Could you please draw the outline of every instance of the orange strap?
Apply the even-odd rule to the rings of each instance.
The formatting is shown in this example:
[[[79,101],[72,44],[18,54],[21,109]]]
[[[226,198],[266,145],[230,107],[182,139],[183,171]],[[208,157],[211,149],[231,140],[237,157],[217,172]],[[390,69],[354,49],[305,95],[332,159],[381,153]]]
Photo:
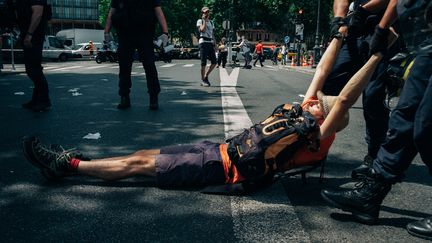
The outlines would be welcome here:
[[[230,184],[234,184],[245,180],[245,178],[240,174],[235,166],[230,159],[228,153],[227,154],[228,144],[220,144],[220,147],[219,147],[223,165],[225,177],[226,178],[225,183]]]

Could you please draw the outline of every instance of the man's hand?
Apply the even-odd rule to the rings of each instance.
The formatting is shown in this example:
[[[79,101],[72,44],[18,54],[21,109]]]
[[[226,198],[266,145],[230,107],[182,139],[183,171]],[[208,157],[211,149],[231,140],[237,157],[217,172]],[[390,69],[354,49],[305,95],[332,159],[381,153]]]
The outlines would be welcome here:
[[[163,33],[162,35],[157,38],[161,40],[162,40],[162,46],[165,47],[167,45],[168,41],[169,38],[168,33]]]
[[[110,33],[104,33],[104,39],[107,43],[108,42],[112,41],[112,37]]]
[[[346,36],[346,26],[347,24],[344,18],[340,17],[334,17],[331,23],[331,30],[330,34],[331,38],[340,38]],[[342,31],[344,32],[341,32]]]
[[[26,34],[26,36],[25,36],[23,41],[24,47],[29,48],[33,47],[32,46],[32,41],[31,43],[32,38],[32,35],[30,34]]]
[[[380,52],[384,55],[387,52],[388,40],[389,29],[383,29],[378,26],[376,26],[375,29],[375,31],[371,39],[370,44],[370,55]]]
[[[359,5],[354,11],[351,18],[349,22],[349,32],[350,36],[353,36],[358,37],[366,33],[366,23],[367,19],[372,13],[369,12]]]

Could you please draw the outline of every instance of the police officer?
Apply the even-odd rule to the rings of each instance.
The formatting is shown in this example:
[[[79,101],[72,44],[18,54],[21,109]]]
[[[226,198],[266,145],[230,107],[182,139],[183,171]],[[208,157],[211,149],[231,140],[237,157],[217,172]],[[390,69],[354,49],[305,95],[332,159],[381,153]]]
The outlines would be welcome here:
[[[42,63],[42,52],[46,26],[48,18],[50,18],[47,14],[47,0],[16,0],[16,10],[20,32],[21,43],[23,47],[25,68],[28,77],[33,81],[34,85],[32,98],[29,102],[22,104],[23,108],[35,111],[43,111],[49,109],[51,105],[47,80],[42,70],[41,61]]]
[[[151,0],[147,1],[135,0],[112,0],[110,10],[106,22],[105,31],[105,40],[109,42],[111,38],[110,31],[112,24],[116,29],[118,34],[119,48],[118,46],[119,58],[119,94],[121,98],[120,102],[117,107],[119,109],[125,109],[130,108],[130,89],[132,85],[131,80],[131,71],[135,50],[137,49],[146,74],[147,86],[150,99],[149,109],[154,110],[158,110],[158,95],[160,92],[160,86],[155,63],[153,38],[155,30],[155,19],[157,19],[162,29],[162,36],[163,44],[166,45],[168,38],[168,30],[164,14],[160,5],[160,0]]]
[[[390,0],[385,15],[376,28],[371,41],[371,53],[384,52],[387,41],[388,28],[399,15],[401,24],[408,24],[410,28],[417,27],[422,28],[413,30],[418,33],[427,33],[423,42],[418,46],[416,58],[403,88],[398,104],[392,112],[389,123],[389,128],[385,143],[381,146],[373,163],[359,187],[352,189],[323,190],[321,194],[326,201],[343,210],[352,212],[353,216],[361,222],[369,224],[377,223],[380,207],[383,200],[390,190],[393,183],[400,181],[404,172],[412,162],[415,156],[419,153],[423,162],[429,167],[429,171],[432,175],[432,153],[430,147],[430,139],[432,135],[432,68],[432,10],[432,0],[426,0],[409,1],[403,0]],[[432,240],[432,217],[430,217],[407,225],[408,232],[413,235]],[[405,15],[414,14],[420,15],[423,25],[419,21],[415,26],[407,22],[408,18],[404,19]],[[418,15],[411,18],[416,19]]]
[[[370,38],[374,31],[375,26],[381,17],[387,4],[387,0],[372,0],[368,1],[360,0],[355,0],[351,5],[352,10],[348,11],[349,5],[348,0],[334,0],[334,6],[335,12],[331,27],[331,36],[339,38],[344,36],[344,42],[334,66],[325,83],[322,90],[325,94],[332,95],[338,95],[341,90],[352,75],[360,69],[368,58]],[[371,80],[365,89],[362,96],[364,116],[366,125],[366,141],[368,145],[368,150],[367,154],[364,158],[363,164],[352,172],[352,175],[355,179],[365,172],[377,154],[379,147],[384,141],[388,127],[388,122],[389,112],[384,103],[386,92],[386,85],[384,81],[389,59],[401,50],[401,44],[398,40],[386,54],[375,71]]]

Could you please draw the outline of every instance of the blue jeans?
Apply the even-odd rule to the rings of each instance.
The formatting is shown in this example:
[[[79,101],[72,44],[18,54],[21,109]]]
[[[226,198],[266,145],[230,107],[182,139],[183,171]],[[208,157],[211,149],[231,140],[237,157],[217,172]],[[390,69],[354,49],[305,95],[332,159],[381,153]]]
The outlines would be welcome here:
[[[374,161],[373,168],[387,180],[394,182],[400,179],[403,173],[412,162],[415,156],[419,153],[423,161],[431,168],[432,162],[432,152],[430,144],[432,132],[432,50],[423,50],[418,53],[402,91],[399,102],[390,117],[389,128],[385,143],[381,146],[378,152],[377,157]],[[424,42],[432,45],[432,38]]]

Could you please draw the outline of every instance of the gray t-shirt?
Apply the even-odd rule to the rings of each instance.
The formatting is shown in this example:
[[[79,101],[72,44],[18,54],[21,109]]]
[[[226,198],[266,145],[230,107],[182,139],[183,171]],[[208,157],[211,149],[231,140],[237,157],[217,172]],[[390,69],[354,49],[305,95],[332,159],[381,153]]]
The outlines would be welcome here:
[[[211,20],[207,20],[209,21],[206,21],[206,27],[204,32],[200,32],[200,36],[199,41],[200,45],[202,43],[213,43],[213,40],[204,40],[202,37],[213,39],[213,34],[214,28],[213,23]],[[198,29],[202,24],[203,19],[198,19],[197,23],[196,25]]]

